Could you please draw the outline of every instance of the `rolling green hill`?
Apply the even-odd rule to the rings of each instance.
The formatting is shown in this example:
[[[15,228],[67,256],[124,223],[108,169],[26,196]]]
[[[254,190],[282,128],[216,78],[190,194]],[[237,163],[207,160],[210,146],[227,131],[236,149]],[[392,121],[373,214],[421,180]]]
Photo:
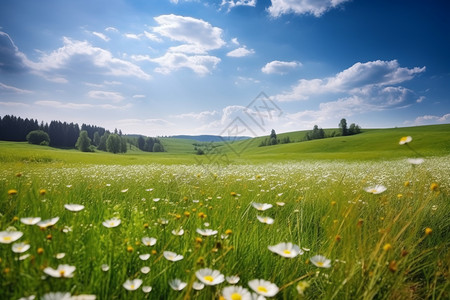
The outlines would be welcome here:
[[[222,162],[239,163],[290,161],[310,159],[325,159],[368,160],[395,159],[409,157],[445,156],[450,154],[450,124],[439,125],[383,129],[368,129],[357,135],[342,137],[337,137],[270,146],[259,147],[260,143],[267,137],[262,137],[230,143],[216,143],[215,153],[207,152],[201,156],[195,155],[193,140],[168,138],[160,138],[167,152],[161,153],[155,153],[143,152],[134,147],[125,154],[114,154],[103,152],[85,153],[75,150],[66,150],[28,144],[23,142],[10,142],[0,141],[0,163],[32,163],[47,162],[64,164],[69,163],[104,164],[147,164],[151,163],[174,164],[191,164],[215,162],[220,152]],[[294,132],[279,134],[279,139],[288,135],[292,142],[301,140],[307,131]],[[410,135],[414,140],[408,145],[399,145],[399,138]],[[330,132],[337,129],[329,129],[326,131]]]

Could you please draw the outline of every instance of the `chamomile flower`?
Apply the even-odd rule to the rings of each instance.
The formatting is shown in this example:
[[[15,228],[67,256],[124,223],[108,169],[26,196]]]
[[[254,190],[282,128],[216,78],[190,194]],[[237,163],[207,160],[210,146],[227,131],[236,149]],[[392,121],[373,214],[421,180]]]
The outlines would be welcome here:
[[[141,279],[137,279],[131,280],[127,279],[123,285],[124,288],[130,291],[134,291],[138,289],[142,284],[143,281]]]
[[[272,297],[276,295],[278,293],[279,289],[274,283],[261,279],[255,279],[250,281],[249,280],[248,286],[252,289],[257,293],[260,295],[268,297]]]
[[[140,255],[139,256],[140,260],[146,261],[147,260],[150,258],[150,254],[142,254]]]
[[[21,218],[20,220],[23,224],[30,225],[36,225],[40,220],[41,222],[41,218],[39,217],[28,217],[24,218]]]
[[[22,242],[20,243],[16,243],[12,245],[12,251],[15,253],[23,253],[30,249],[30,245]]]
[[[142,290],[144,293],[148,293],[152,291],[152,287],[150,286],[144,286],[143,285]]]
[[[1,231],[0,234],[0,243],[7,244],[14,242],[23,236],[23,233],[19,231]]]
[[[401,138],[399,142],[400,145],[403,145],[408,143],[412,141],[412,137],[410,136],[405,136]]]
[[[268,246],[268,249],[274,253],[286,258],[293,258],[304,253],[298,246],[289,242],[290,243],[280,243],[276,245],[270,246]]]
[[[109,271],[110,268],[109,265],[105,264],[102,264],[101,267],[102,271],[105,272]]]
[[[180,280],[181,279],[176,278],[169,281],[169,284],[172,289],[176,291],[180,291],[186,287],[187,283]]]
[[[381,185],[376,185],[374,186],[365,188],[365,191],[372,194],[380,194],[384,192],[387,188],[385,186]]]
[[[223,274],[220,273],[220,271],[207,268],[205,268],[199,270],[195,273],[196,277],[203,283],[210,286],[215,285],[222,283],[225,279]]]
[[[69,278],[73,277],[74,274],[73,273],[77,267],[68,265],[62,264],[64,265],[59,265],[57,269],[54,269],[50,267],[45,268],[43,271],[48,275],[52,277],[59,278]]]
[[[184,229],[180,228],[181,229],[175,230],[176,229],[172,230],[172,234],[178,236],[182,236],[184,233]]]
[[[74,212],[78,212],[84,209],[85,207],[84,205],[76,204],[65,204],[64,207],[68,210]]]
[[[143,237],[141,240],[143,244],[143,245],[148,246],[152,246],[156,244],[157,240],[156,238],[150,237]]]
[[[260,211],[264,211],[268,209],[272,208],[273,205],[271,204],[264,203],[260,203],[252,202],[252,206],[256,209]]]
[[[193,289],[196,290],[202,290],[205,286],[206,285],[200,282],[196,281],[195,281],[192,286]]]
[[[174,252],[169,251],[165,251],[164,250],[163,255],[167,260],[174,262],[178,261],[183,259],[183,256],[178,254]]]
[[[236,275],[231,275],[233,276],[226,276],[226,278],[225,278],[228,283],[231,284],[237,284],[239,282],[240,278],[240,277]]]
[[[203,236],[210,236],[215,235],[219,232],[217,230],[207,229],[201,229],[199,228],[195,231],[198,233]]]
[[[141,273],[146,274],[148,274],[150,271],[150,267],[146,266],[145,266],[140,269]]]
[[[316,255],[310,258],[311,263],[318,267],[323,268],[330,268],[331,266],[331,260],[326,258],[325,256],[320,255]]]
[[[37,223],[35,224],[41,228],[45,228],[50,227],[54,225],[59,221],[59,217],[55,217],[50,219],[40,221]]]
[[[111,218],[113,219],[106,220],[102,223],[103,225],[104,226],[108,228],[113,228],[119,226],[121,224],[121,220],[119,218],[115,217]]]
[[[270,225],[274,223],[274,219],[266,216],[261,216],[257,215],[257,219],[262,223],[268,224]]]
[[[243,286],[226,286],[222,291],[222,296],[227,300],[251,300],[251,294],[247,289],[242,287]]]

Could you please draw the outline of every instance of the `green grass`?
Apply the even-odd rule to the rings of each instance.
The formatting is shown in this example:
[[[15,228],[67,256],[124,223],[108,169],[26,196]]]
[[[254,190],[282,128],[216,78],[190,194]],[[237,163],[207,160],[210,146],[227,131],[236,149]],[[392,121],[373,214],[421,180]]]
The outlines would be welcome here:
[[[450,161],[448,157],[426,159],[422,165],[410,166],[402,160],[354,162],[306,161],[287,165],[283,163],[244,165],[231,165],[225,168],[214,166],[173,164],[169,165],[154,164],[121,166],[93,164],[63,165],[47,162],[20,164],[7,164],[0,172],[0,230],[20,230],[24,236],[18,240],[29,244],[31,248],[21,255],[11,252],[11,244],[0,244],[0,295],[7,300],[30,295],[41,297],[48,292],[65,291],[74,294],[94,294],[100,299],[217,299],[227,282],[195,292],[192,288],[196,271],[202,268],[218,269],[224,275],[239,275],[239,285],[249,289],[248,282],[256,278],[269,280],[281,288],[274,299],[300,299],[296,287],[301,280],[310,284],[303,299],[446,299],[450,296],[448,279],[450,235],[449,179]],[[310,250],[292,259],[284,258],[269,251],[267,247],[282,242],[290,242]],[[73,278],[53,278],[44,274],[45,267],[56,268],[60,263],[77,267]],[[18,219],[31,216],[46,219],[58,216],[60,220],[52,227],[46,229],[22,224]],[[138,278],[154,289],[147,295],[142,290],[128,291],[121,286],[126,280]],[[331,259],[331,267],[324,269],[314,266],[309,260],[318,253]],[[168,280],[178,277],[188,284],[182,292],[175,292],[168,286]],[[388,189],[380,195],[367,194],[363,188],[382,183]],[[185,256],[179,262],[170,262],[162,256],[166,249]],[[215,236],[203,237],[196,233],[197,228],[209,228],[219,231]],[[63,209],[66,203],[83,204],[86,208],[78,213]],[[102,222],[113,217],[120,218],[121,224],[114,228],[105,228]],[[253,202],[273,204],[272,208],[259,212],[251,206]],[[140,241],[145,236],[157,238],[157,244],[149,248]],[[273,225],[259,223],[256,215],[269,216],[275,220]],[[184,236],[175,236],[170,232],[180,228],[185,230]],[[150,252],[150,258],[143,262],[138,255]],[[144,275],[140,270],[144,266],[150,266],[150,272]],[[109,271],[101,271],[102,264],[109,265]],[[228,229],[232,232],[227,238],[221,237]],[[30,254],[24,260],[15,260],[24,254]],[[55,257],[59,253],[66,253],[62,260]],[[16,195],[8,195],[11,189],[18,190]],[[431,235],[425,234],[425,228],[432,228]],[[437,183],[437,189],[430,190],[431,183]]]

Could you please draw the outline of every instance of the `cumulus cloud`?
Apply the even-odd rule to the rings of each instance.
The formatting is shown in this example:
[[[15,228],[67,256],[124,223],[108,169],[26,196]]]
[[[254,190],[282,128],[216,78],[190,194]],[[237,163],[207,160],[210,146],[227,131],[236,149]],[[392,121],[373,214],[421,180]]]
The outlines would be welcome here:
[[[256,5],[257,0],[222,0],[221,7],[226,8],[228,12],[233,8],[240,6],[246,6],[255,7]]]
[[[95,99],[109,101],[116,103],[122,101],[124,98],[120,93],[116,92],[103,91],[97,90],[93,90],[95,91],[89,91],[88,93],[88,97]]]
[[[222,60],[214,56],[204,55],[187,55],[183,53],[167,52],[164,56],[152,59],[149,59],[153,62],[157,63],[161,66],[157,68],[156,67],[155,71],[163,74],[168,74],[173,71],[183,68],[191,69],[191,70],[200,75],[205,75],[211,73],[211,69],[215,68],[217,64]]]
[[[261,69],[263,73],[270,74],[285,74],[294,69],[302,66],[301,62],[293,61],[288,62],[284,61],[280,61],[276,60],[268,63]]]
[[[332,77],[307,80],[301,78],[296,85],[292,86],[291,90],[275,96],[278,101],[287,101],[304,100],[309,99],[310,96],[331,93],[363,94],[376,87],[380,88],[398,84],[410,80],[419,74],[425,71],[425,67],[415,67],[411,69],[400,67],[396,60],[388,61],[379,60],[363,63],[359,62]]]
[[[450,123],[450,113],[446,113],[448,114],[443,114],[442,116],[430,115],[426,115],[420,116],[415,119],[413,123],[415,125],[426,125],[439,124],[443,124]]]
[[[96,36],[101,39],[107,42],[111,39],[110,38],[104,34],[99,32],[92,32],[93,35]]]
[[[203,20],[190,17],[180,16],[171,14],[169,15],[163,15],[153,18],[158,24],[158,26],[154,27],[153,31],[172,40],[184,43],[196,49],[195,53],[204,53],[207,51],[220,48],[226,44],[221,37],[222,33],[222,29],[213,26],[209,23]]]
[[[231,51],[227,53],[227,56],[232,57],[244,57],[255,53],[256,52],[252,49],[248,49],[244,46]]]
[[[299,15],[306,14],[310,14],[319,17],[329,10],[335,8],[341,4],[351,0],[271,0],[272,4],[267,10],[272,17],[279,17],[284,14],[294,13]]]
[[[143,71],[140,67],[130,62],[114,57],[111,52],[98,47],[94,47],[88,41],[79,41],[64,37],[62,47],[49,53],[43,53],[37,62],[30,61],[25,56],[23,59],[25,65],[38,74],[46,77],[58,70],[70,69],[72,64],[77,64],[77,68],[81,68],[81,65],[85,65],[85,69],[94,69],[91,70],[103,74],[117,76],[129,76],[147,80],[152,77]]]

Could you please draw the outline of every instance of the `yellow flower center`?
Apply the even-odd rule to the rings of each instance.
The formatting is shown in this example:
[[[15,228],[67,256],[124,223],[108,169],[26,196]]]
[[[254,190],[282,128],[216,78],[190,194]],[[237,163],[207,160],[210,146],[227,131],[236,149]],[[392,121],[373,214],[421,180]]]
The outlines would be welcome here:
[[[110,222],[109,224],[110,226],[114,226],[116,224],[114,222]]]
[[[213,282],[214,278],[212,276],[208,275],[209,276],[204,276],[204,280],[209,282]]]
[[[283,251],[284,254],[290,255],[291,253],[291,251],[286,249],[286,250]]]
[[[10,236],[7,236],[3,237],[3,240],[8,242],[9,241],[13,240],[12,239]]]
[[[231,295],[231,299],[234,300],[241,300],[242,298],[242,296],[241,295],[237,293],[234,293]]]
[[[130,289],[133,289],[131,290],[135,289],[135,287],[133,283],[130,287]]]
[[[318,264],[317,265],[321,267],[325,264],[324,263],[320,261],[316,263]]]
[[[268,292],[267,288],[263,286],[258,286],[257,289],[257,291],[261,292],[266,293]]]
[[[61,277],[64,277],[65,273],[65,270],[60,270],[60,272],[59,272]]]

